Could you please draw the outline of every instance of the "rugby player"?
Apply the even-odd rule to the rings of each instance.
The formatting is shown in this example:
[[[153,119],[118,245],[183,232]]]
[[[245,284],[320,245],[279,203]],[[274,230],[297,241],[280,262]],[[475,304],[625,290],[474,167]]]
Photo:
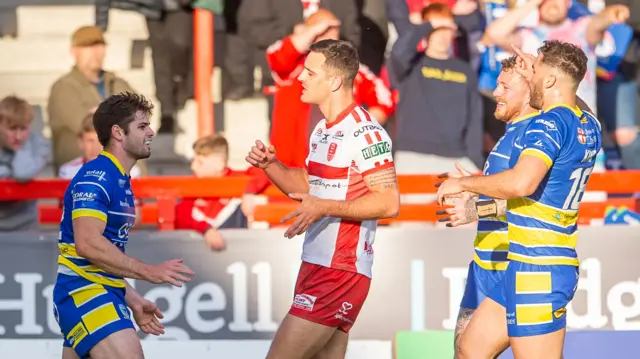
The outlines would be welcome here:
[[[507,210],[509,245],[509,263],[502,282],[493,289],[477,309],[461,340],[459,358],[494,358],[502,348],[495,347],[492,352],[478,352],[476,348],[488,333],[487,323],[503,323],[506,316],[509,341],[516,359],[561,359],[566,328],[566,306],[572,299],[577,285],[579,263],[576,252],[578,208],[594,165],[596,154],[601,150],[601,129],[599,123],[592,114],[580,110],[576,105],[576,90],[586,71],[587,58],[583,51],[574,45],[557,41],[546,41],[535,58],[525,55],[520,49],[514,48],[518,56],[517,70],[529,81],[531,93],[530,106],[542,111],[532,119],[523,134],[516,139],[509,163],[510,169],[493,175],[451,178],[443,182],[438,189],[439,204],[445,197],[468,191],[494,198],[507,199]]]
[[[395,217],[399,210],[399,194],[391,149],[391,140],[386,132],[368,112],[354,103],[353,82],[358,72],[359,60],[356,49],[348,42],[330,39],[325,39],[312,44],[302,72],[298,78],[302,84],[301,101],[319,107],[325,118],[318,123],[311,135],[308,155],[304,169],[286,167],[276,157],[275,148],[257,140],[246,159],[251,165],[263,169],[274,184],[284,193],[301,202],[297,209],[283,218],[283,222],[296,218],[284,235],[289,238],[306,232],[301,264],[292,305],[275,336],[267,356],[268,359],[345,358],[349,331],[356,319],[368,294],[372,274],[373,250],[377,219]]]
[[[460,338],[476,309],[497,283],[501,281],[508,263],[507,255],[508,245],[506,210],[506,201],[493,199],[483,196],[477,197],[465,192],[463,199],[457,201],[455,206],[442,211],[437,211],[438,215],[447,214],[449,216],[439,219],[440,222],[447,222],[448,227],[456,227],[478,220],[477,233],[474,244],[475,253],[469,267],[465,291],[461,303],[455,331],[454,342],[457,358],[459,350]],[[520,136],[531,120],[539,111],[529,106],[530,91],[527,81],[515,70],[517,57],[515,55],[502,61],[502,70],[497,80],[497,86],[493,94],[497,104],[494,115],[499,120],[507,123],[505,134],[496,144],[485,162],[483,174],[488,175],[504,171],[509,168],[509,160],[515,139]],[[486,331],[482,345],[492,348],[497,347],[506,349],[508,342],[505,320],[494,328],[485,327]],[[459,173],[449,173],[439,177],[459,177],[469,173],[458,166]],[[483,348],[473,348],[481,352]]]
[[[109,97],[98,106],[93,118],[95,130],[104,149],[97,158],[85,164],[71,181],[65,193],[59,240],[58,273],[53,292],[54,314],[64,337],[63,359],[91,358],[96,359],[144,359],[140,341],[130,317],[129,307],[138,326],[144,333],[159,335],[163,333],[163,327],[159,320],[162,315],[155,304],[145,299],[128,284],[124,278],[139,279],[158,284],[167,283],[180,287],[182,282],[187,282],[194,273],[178,259],[168,261],[155,265],[149,265],[125,254],[128,233],[135,221],[134,197],[130,182],[130,172],[137,160],[150,157],[150,143],[155,133],[148,124],[153,105],[140,95],[125,93]]]

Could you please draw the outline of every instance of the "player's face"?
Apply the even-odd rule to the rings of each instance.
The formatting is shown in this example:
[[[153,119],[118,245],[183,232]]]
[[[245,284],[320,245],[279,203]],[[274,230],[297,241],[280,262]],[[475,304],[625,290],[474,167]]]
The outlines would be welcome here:
[[[25,143],[29,137],[30,131],[30,124],[20,124],[12,123],[6,120],[4,121],[0,121],[0,144],[5,148],[15,151],[19,150]]]
[[[88,132],[83,133],[79,140],[79,145],[83,153],[84,158],[87,160],[92,160],[98,157],[103,148],[98,139],[97,133],[94,131]]]
[[[319,53],[311,52],[307,57],[304,64],[304,69],[297,79],[301,82],[303,88],[301,96],[301,101],[305,103],[318,105],[327,99],[330,95],[332,91],[332,87],[333,83],[336,79],[336,77],[331,75],[324,66],[325,56]]]
[[[191,168],[195,176],[199,178],[216,177],[220,177],[224,174],[224,170],[227,166],[227,159],[225,154],[221,153],[214,153],[206,155],[195,155],[191,163]]]
[[[130,155],[137,160],[140,159],[144,159],[149,157],[151,153],[150,143],[155,134],[151,128],[148,116],[139,110],[135,116],[134,121],[129,124],[129,129],[128,134],[124,136],[123,148]]]
[[[569,0],[546,0],[539,6],[539,12],[541,21],[549,25],[558,25],[562,23],[566,20],[570,4]]]
[[[508,122],[518,117],[529,100],[530,92],[528,83],[524,79],[524,78],[513,70],[501,71],[498,80],[497,86],[493,93],[495,99],[497,103],[494,114],[497,120]]]
[[[531,93],[531,97],[529,103],[531,107],[538,110],[542,110],[544,106],[544,82],[549,72],[549,68],[542,63],[542,55],[539,55],[536,60],[533,66],[533,75],[529,84],[530,89]]]

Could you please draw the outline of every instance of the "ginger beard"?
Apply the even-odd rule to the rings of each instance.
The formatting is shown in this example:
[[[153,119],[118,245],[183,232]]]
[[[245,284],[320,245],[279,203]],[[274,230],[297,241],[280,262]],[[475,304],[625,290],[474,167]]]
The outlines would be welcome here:
[[[530,90],[529,85],[522,76],[518,74],[515,70],[511,69],[501,72],[498,78],[498,85],[494,91],[493,95],[497,103],[494,115],[498,120],[507,122],[518,116],[524,109],[529,101],[530,95]]]

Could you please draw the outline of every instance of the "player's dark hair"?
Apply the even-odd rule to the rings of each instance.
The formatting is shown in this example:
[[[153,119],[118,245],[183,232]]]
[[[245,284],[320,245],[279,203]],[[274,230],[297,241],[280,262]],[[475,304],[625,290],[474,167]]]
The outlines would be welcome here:
[[[543,55],[542,60],[544,64],[557,69],[570,77],[574,81],[576,89],[586,74],[588,59],[584,51],[577,46],[570,43],[552,40],[550,41],[545,41],[543,45],[538,50],[538,54]]]
[[[352,89],[353,83],[358,71],[360,64],[358,53],[355,47],[348,41],[328,39],[319,41],[311,45],[310,51],[324,55],[325,59],[325,66],[331,70],[340,72],[345,86]]]
[[[517,62],[517,57],[518,56],[514,55],[510,57],[501,61],[502,71],[510,71],[516,68]]]
[[[113,126],[119,126],[127,135],[129,131],[129,125],[133,122],[138,111],[143,112],[146,116],[151,116],[154,105],[142,95],[129,92],[124,92],[109,97],[100,104],[93,116],[93,124],[100,142],[106,148],[111,138],[112,130]]]

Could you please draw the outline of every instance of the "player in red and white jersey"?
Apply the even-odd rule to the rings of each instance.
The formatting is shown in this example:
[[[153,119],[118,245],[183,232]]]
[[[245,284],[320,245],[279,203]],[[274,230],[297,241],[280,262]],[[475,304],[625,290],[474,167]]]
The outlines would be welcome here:
[[[296,219],[284,234],[289,238],[306,232],[301,266],[298,277],[292,306],[276,334],[267,358],[289,359],[316,358],[344,358],[350,329],[354,323],[369,291],[377,219],[395,217],[399,210],[399,194],[391,150],[391,141],[385,131],[369,113],[354,103],[353,83],[358,71],[359,61],[356,49],[349,42],[327,39],[312,44],[299,79],[303,87],[301,100],[317,106],[326,118],[318,123],[310,139],[310,151],[304,169],[287,167],[276,158],[275,148],[257,141],[246,159],[253,166],[263,169],[277,187],[292,198],[301,202],[298,208],[282,220]]]

